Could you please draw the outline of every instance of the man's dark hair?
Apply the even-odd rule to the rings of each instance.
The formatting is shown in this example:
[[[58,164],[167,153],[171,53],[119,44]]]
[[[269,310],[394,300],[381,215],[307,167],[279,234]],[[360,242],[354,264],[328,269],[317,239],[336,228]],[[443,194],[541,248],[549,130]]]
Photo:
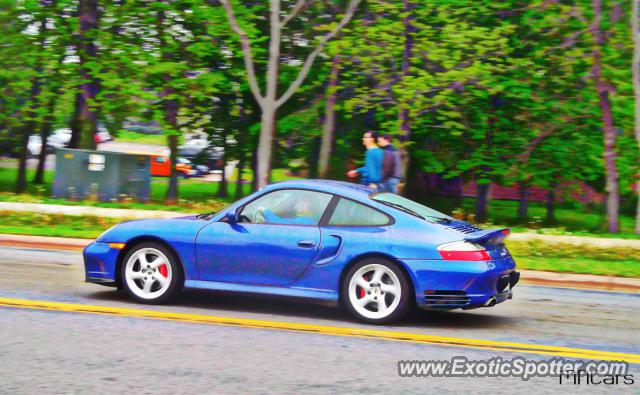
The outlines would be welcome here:
[[[371,136],[374,140],[377,139],[378,135],[379,134],[375,131],[367,131],[362,135],[370,134],[370,138]]]
[[[379,136],[380,137],[390,142],[391,142],[392,138],[393,137],[389,134],[384,134]]]

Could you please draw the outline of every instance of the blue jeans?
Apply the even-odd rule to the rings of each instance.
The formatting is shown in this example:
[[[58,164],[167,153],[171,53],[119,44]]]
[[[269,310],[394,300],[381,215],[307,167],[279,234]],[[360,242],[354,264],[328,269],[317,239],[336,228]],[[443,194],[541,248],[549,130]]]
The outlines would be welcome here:
[[[379,184],[379,188],[380,192],[387,192],[398,193],[398,185],[401,179],[393,177],[387,178],[389,179],[384,180]]]

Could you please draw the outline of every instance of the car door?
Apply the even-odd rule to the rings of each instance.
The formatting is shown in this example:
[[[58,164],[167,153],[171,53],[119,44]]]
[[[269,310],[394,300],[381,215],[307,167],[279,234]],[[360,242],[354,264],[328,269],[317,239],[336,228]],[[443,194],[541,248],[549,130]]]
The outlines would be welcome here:
[[[280,189],[261,196],[247,204],[239,210],[239,219],[238,223],[216,222],[204,228],[198,235],[196,250],[200,280],[257,285],[283,286],[295,281],[315,258],[321,239],[318,223],[332,198],[330,194],[299,189]]]

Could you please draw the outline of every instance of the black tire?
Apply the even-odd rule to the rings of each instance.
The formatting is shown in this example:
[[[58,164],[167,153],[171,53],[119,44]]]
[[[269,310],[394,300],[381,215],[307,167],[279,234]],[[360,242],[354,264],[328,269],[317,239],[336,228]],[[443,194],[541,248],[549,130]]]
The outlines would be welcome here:
[[[341,288],[341,300],[343,305],[350,314],[358,320],[368,324],[381,325],[401,321],[407,314],[413,305],[412,300],[414,296],[412,293],[412,287],[405,273],[394,263],[382,258],[371,258],[360,261],[351,267],[345,276]],[[381,318],[373,318],[367,317],[358,312],[353,305],[349,294],[351,279],[363,268],[370,265],[380,265],[385,267],[395,274],[401,290],[398,304],[393,311],[386,316]]]
[[[142,242],[131,247],[123,259],[120,266],[120,282],[122,287],[132,298],[138,302],[146,304],[161,304],[166,302],[173,298],[177,292],[181,289],[184,279],[182,269],[173,251],[164,245],[156,242]],[[169,265],[171,269],[171,278],[165,292],[157,297],[148,299],[138,296],[131,288],[126,278],[126,270],[129,259],[140,250],[145,248],[157,250],[166,256]]]

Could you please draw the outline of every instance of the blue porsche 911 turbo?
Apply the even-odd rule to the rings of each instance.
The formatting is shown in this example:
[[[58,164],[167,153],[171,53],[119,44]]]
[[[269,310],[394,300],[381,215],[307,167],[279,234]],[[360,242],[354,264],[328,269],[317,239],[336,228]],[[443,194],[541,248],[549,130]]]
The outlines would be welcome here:
[[[124,288],[135,300],[146,303],[163,303],[184,287],[274,295],[318,300],[344,306],[353,316],[367,323],[380,324],[399,320],[414,307],[425,309],[468,309],[494,305],[512,297],[512,288],[519,280],[514,261],[504,244],[509,229],[484,230],[392,193],[376,193],[362,185],[326,180],[302,180],[272,184],[218,212],[170,219],[147,219],[123,222],[106,231],[83,251],[87,281]]]

